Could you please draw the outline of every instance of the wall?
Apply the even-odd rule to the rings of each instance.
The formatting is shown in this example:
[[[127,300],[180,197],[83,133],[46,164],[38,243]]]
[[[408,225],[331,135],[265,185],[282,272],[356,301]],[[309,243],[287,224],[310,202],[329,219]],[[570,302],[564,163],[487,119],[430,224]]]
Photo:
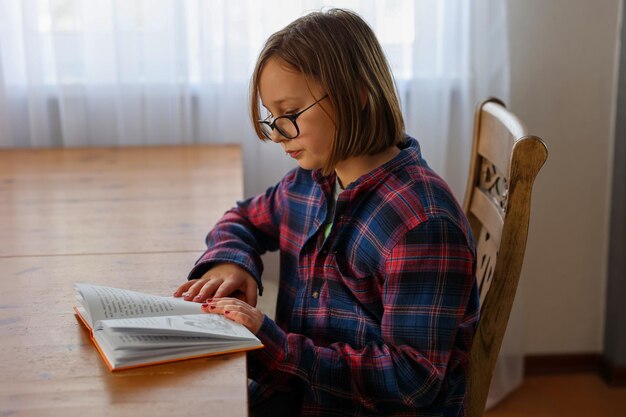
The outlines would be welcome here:
[[[551,155],[535,183],[527,250],[520,286],[523,303],[525,350],[527,354],[602,352],[603,341],[608,244],[607,234],[610,196],[616,81],[617,51],[620,20],[620,0],[591,1],[587,0],[509,0],[509,12],[511,64],[511,102],[509,107],[525,121],[530,133],[540,136],[546,141]]]

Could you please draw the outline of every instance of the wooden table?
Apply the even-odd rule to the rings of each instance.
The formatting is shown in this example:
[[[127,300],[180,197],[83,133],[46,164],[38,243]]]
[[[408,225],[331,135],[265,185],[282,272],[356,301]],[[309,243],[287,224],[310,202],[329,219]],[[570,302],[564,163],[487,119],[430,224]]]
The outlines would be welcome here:
[[[244,416],[247,412],[245,353],[207,358],[113,373],[109,372],[90,341],[87,332],[73,315],[72,308],[76,303],[72,286],[73,282],[86,282],[125,288],[168,296],[182,282],[204,248],[204,236],[217,219],[243,195],[240,149],[235,146],[190,146],[179,147],[94,149],[20,150],[0,151],[0,416],[167,416],[205,414],[220,416]]]

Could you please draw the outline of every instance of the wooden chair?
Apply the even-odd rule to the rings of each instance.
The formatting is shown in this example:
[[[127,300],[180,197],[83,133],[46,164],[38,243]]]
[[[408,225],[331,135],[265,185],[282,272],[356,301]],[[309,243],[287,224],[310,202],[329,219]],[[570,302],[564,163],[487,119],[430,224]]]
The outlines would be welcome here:
[[[501,101],[492,98],[481,103],[476,109],[471,163],[464,207],[477,242],[477,280],[481,299],[480,319],[474,341],[471,349],[467,417],[482,417],[493,372],[506,328],[520,276],[525,249],[529,220],[531,193],[534,180],[548,155],[545,143],[537,136],[527,136],[524,127],[518,118],[506,109]]]

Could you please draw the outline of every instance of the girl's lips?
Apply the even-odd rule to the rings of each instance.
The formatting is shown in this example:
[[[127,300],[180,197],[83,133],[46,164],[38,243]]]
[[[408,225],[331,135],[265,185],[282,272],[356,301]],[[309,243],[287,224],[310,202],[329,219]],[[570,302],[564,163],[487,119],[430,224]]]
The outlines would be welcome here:
[[[302,152],[299,150],[297,151],[286,151],[286,154],[293,158],[295,158]]]

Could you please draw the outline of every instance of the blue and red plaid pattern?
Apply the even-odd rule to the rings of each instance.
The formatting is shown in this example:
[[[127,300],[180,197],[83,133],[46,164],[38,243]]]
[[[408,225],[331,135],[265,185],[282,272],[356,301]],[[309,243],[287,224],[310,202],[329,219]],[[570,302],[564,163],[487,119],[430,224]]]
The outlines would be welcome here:
[[[301,416],[343,415],[350,416],[382,415],[395,416],[464,416],[469,352],[478,317],[478,296],[474,277],[475,259],[474,241],[466,218],[445,182],[431,170],[422,158],[417,140],[408,137],[397,157],[349,185],[338,197],[332,231],[325,241],[323,230],[335,175],[323,177],[320,172],[295,169],[263,194],[239,203],[222,218],[207,237],[208,250],[198,261],[189,278],[199,278],[213,263],[232,262],[245,268],[261,283],[262,265],[260,255],[266,251],[281,249],[280,283],[275,322],[266,316],[258,335],[266,349],[248,353],[249,375],[266,395],[285,393],[301,397]]]

